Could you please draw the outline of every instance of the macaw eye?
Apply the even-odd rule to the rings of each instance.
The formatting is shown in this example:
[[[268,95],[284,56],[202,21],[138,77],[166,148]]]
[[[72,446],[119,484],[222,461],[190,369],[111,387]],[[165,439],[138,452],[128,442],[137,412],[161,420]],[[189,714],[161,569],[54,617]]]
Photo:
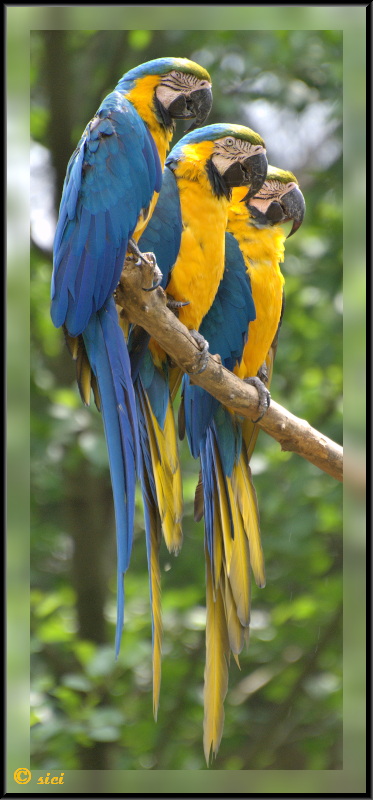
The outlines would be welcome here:
[[[225,141],[225,145],[229,147],[233,146],[235,142],[235,139],[232,137],[226,137]]]

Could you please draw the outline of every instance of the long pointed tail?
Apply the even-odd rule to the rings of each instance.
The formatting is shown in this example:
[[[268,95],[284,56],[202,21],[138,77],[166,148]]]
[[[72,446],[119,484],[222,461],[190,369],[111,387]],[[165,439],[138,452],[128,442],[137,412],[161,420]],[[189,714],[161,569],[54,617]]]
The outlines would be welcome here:
[[[159,512],[164,539],[168,550],[177,554],[182,546],[182,530],[181,523],[183,510],[182,483],[175,423],[170,395],[167,361],[163,362],[149,350],[144,357],[135,386],[139,417],[143,417],[144,425],[142,429],[141,446],[142,451],[146,450],[149,456],[146,461],[151,472],[154,489],[154,502]]]
[[[224,701],[228,687],[228,672],[230,657],[230,651],[224,602],[221,583],[216,591],[214,587],[212,567],[207,546],[205,550],[206,564],[206,607],[207,611],[206,626],[206,658],[204,680],[204,751],[207,764],[211,763],[209,758],[217,753],[222,736],[224,721]]]
[[[181,547],[182,539],[181,519],[182,515],[182,487],[175,426],[169,392],[167,376],[155,368],[151,353],[147,353],[135,384],[142,461],[140,475],[144,507],[152,623],[153,661],[153,712],[156,719],[158,710],[161,674],[161,656],[162,634],[160,575],[159,554],[162,532],[169,551],[177,553]]]
[[[206,662],[204,701],[205,708],[204,727],[204,746],[207,764],[211,756],[216,756],[222,735],[224,716],[224,701],[227,690],[229,657],[231,651],[236,661],[248,636],[250,619],[251,569],[258,586],[265,586],[264,561],[260,538],[258,507],[250,469],[239,425],[229,411],[220,406],[201,446],[201,481],[198,488],[197,512],[200,517],[201,508],[200,495],[203,490],[207,583]]]
[[[144,506],[144,512],[149,582],[150,599],[152,622],[153,679],[153,714],[156,721],[157,717],[160,691],[161,675],[162,624],[161,607],[161,579],[159,559],[159,555],[161,540],[161,526],[160,517],[157,506],[154,502],[155,488],[152,473],[150,454],[146,446],[147,438],[147,433],[143,417],[139,408],[139,423],[142,458],[140,476]]]
[[[124,575],[129,565],[133,536],[136,473],[139,465],[139,446],[136,407],[129,357],[123,334],[118,324],[117,310],[113,299],[109,299],[98,313],[92,315],[83,335],[84,343],[90,365],[97,383],[108,451],[116,521],[118,591],[117,602],[116,655],[118,657],[124,614]]]

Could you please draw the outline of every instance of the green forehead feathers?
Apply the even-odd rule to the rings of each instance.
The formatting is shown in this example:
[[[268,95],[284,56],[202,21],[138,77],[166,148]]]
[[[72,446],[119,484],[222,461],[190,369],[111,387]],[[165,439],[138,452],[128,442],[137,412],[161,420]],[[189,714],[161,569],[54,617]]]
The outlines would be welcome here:
[[[196,63],[188,59],[182,58],[174,58],[174,69],[178,71],[186,73],[195,75],[197,78],[211,82],[211,79],[209,73],[203,67]]]
[[[298,184],[297,178],[289,171],[274,167],[268,165],[267,175],[266,180],[277,180],[282,183],[286,184],[290,182],[294,182]]]

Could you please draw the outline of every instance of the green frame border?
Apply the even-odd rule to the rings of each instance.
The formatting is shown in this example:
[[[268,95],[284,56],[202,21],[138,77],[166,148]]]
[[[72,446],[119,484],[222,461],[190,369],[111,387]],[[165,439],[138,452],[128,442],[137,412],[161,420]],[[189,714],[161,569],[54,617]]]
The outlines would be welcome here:
[[[7,470],[8,480],[8,534],[7,557],[8,608],[7,767],[7,791],[11,793],[50,793],[50,786],[37,786],[37,778],[44,773],[34,770],[30,784],[18,785],[12,776],[16,769],[29,766],[29,494],[29,208],[29,30],[50,29],[87,29],[87,11],[85,6],[9,6],[5,8],[7,61],[8,178],[7,380],[8,428]],[[152,29],[185,29],[208,30],[233,29],[282,30],[291,10],[292,30],[338,29],[344,32],[344,279],[346,301],[344,335],[346,406],[345,413],[346,471],[354,477],[364,461],[364,398],[356,390],[356,377],[362,379],[366,369],[364,348],[365,328],[364,311],[365,281],[365,146],[366,6],[173,6],[89,6],[90,30],[109,28],[143,29],[143,7],[147,9],[147,28]],[[344,769],[340,771],[158,771],[66,772],[63,784],[52,788],[57,792],[104,794],[273,794],[365,794],[365,604],[364,499],[352,481],[345,488],[344,663]]]

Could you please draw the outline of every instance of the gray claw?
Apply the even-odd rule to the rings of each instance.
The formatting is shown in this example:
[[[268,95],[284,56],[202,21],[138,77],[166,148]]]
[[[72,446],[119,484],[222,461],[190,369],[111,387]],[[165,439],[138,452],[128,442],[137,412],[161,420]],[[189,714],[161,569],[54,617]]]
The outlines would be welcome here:
[[[193,370],[192,374],[199,374],[203,372],[207,367],[209,359],[209,344],[207,340],[197,331],[192,329],[188,331],[192,336],[196,343],[200,351],[200,355],[199,360],[201,367],[197,370]]]
[[[176,301],[171,295],[167,295],[167,307],[171,310],[176,310],[180,308],[184,307],[190,304],[190,301]]]
[[[268,383],[268,370],[266,362],[264,362],[261,366],[258,371],[258,377],[264,384]]]
[[[258,406],[259,414],[258,418],[251,422],[256,423],[261,420],[264,415],[267,411],[270,405],[270,401],[271,397],[269,392],[264,385],[261,379],[257,377],[250,377],[245,379],[244,378],[244,382],[249,384],[253,386],[257,389],[258,395]]]
[[[142,263],[148,265],[149,265],[149,261],[141,252],[135,240],[131,239],[128,242],[128,246],[127,248],[128,252],[137,257],[136,265],[140,265]]]
[[[150,292],[155,290],[155,289],[159,287],[162,281],[162,274],[161,274],[157,281],[152,286],[148,288],[142,287],[142,290],[146,292]]]
[[[155,283],[153,283],[151,287],[148,288],[142,287],[143,291],[150,292],[148,291],[153,291],[158,288],[161,283],[163,276],[157,264],[156,259],[153,253],[148,253],[144,254],[140,251],[136,242],[131,238],[128,243],[128,252],[137,257],[136,266],[141,266],[142,264],[148,267],[152,267],[154,271],[154,275],[156,279]]]

